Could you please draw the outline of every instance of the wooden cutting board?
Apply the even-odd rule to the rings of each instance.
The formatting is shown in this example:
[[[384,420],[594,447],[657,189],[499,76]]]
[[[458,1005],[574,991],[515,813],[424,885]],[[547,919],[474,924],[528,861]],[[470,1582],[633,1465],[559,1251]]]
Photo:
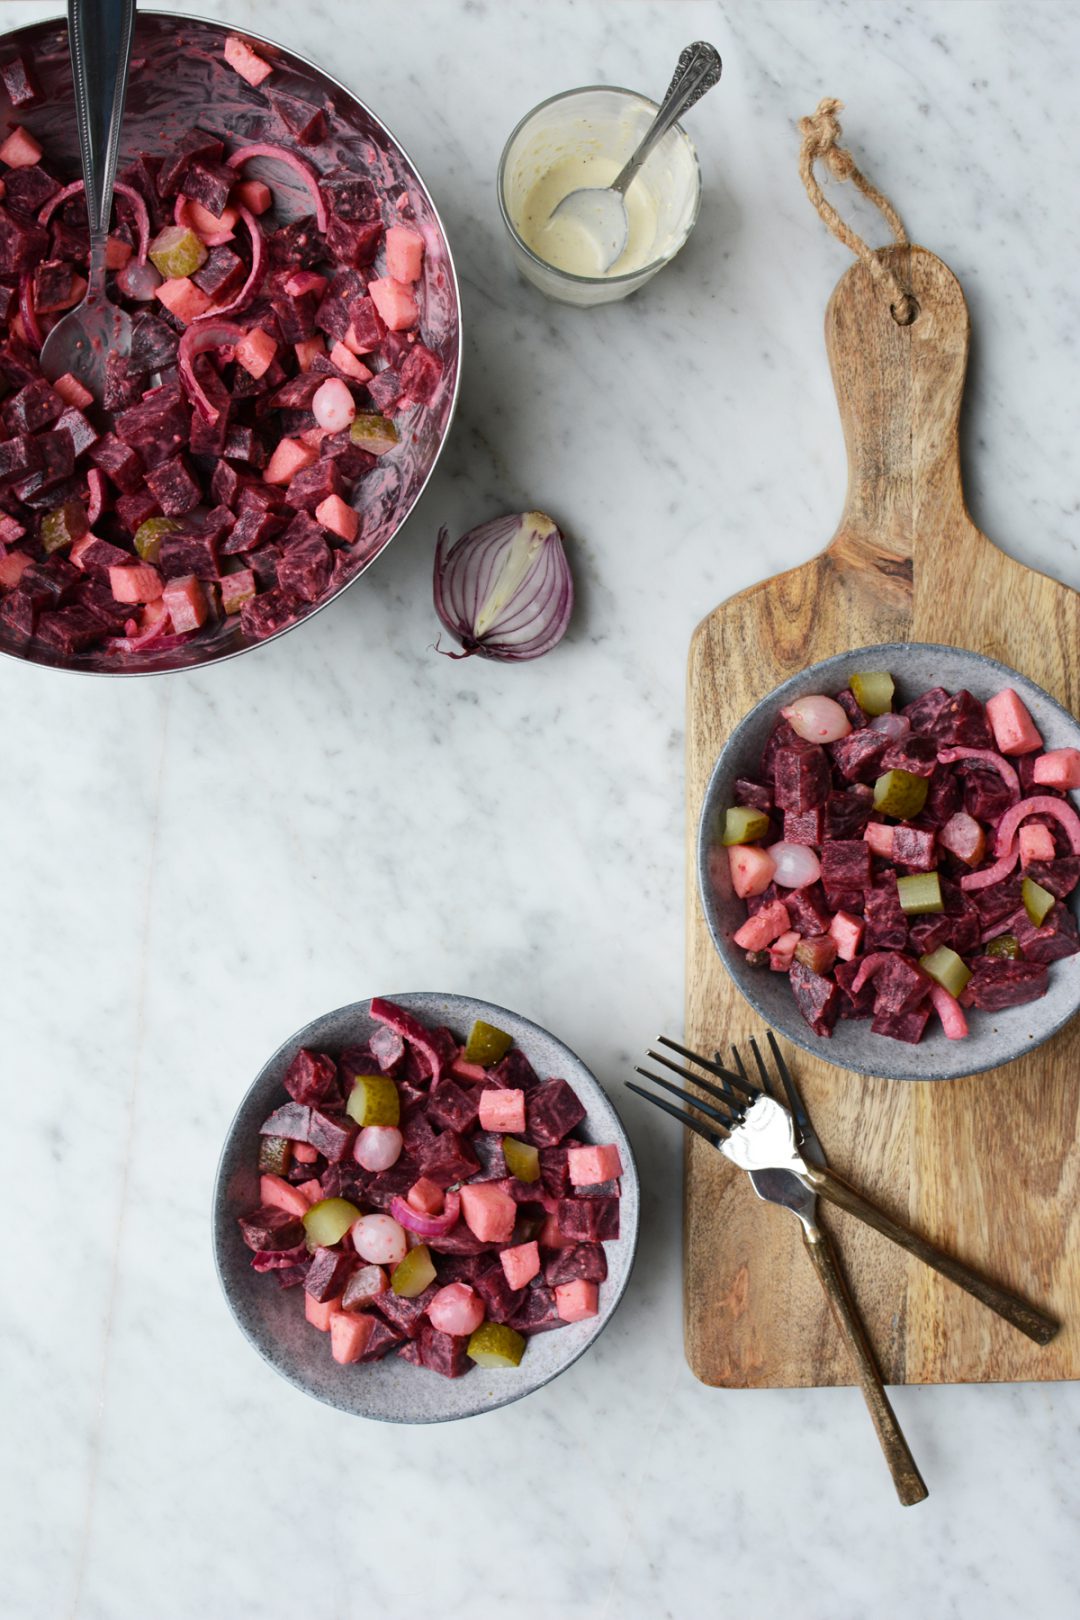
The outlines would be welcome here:
[[[818,660],[859,645],[906,639],[953,644],[993,656],[1034,679],[1074,713],[1080,712],[1080,594],[1008,558],[976,528],[965,508],[958,455],[958,421],[968,353],[969,317],[960,285],[946,266],[922,247],[883,250],[920,309],[912,326],[898,326],[861,262],[844,274],[827,308],[826,338],[850,461],[848,497],[837,534],[820,556],[720,604],[693,634],[688,670],[688,958],[686,1032],[689,1047],[707,1051],[755,1032],[755,1017],[727,975],[709,937],[698,900],[694,851],[699,812],[710,770],[734,724],[779,682]],[[847,1074],[799,1051],[787,1050],[831,1163],[907,1224],[1057,1315],[1065,1325],[1051,1346],[1040,1348],[873,1232],[831,1209],[827,1215],[887,1382],[934,1383],[1080,1377],[1080,1018],[1029,1057],[981,1076],[941,1083],[892,1082]],[[685,1206],[685,1331],[688,1360],[706,1384],[745,1387],[847,1384],[853,1382],[841,1343],[792,1216],[756,1200],[745,1176],[697,1138],[689,1138]]]

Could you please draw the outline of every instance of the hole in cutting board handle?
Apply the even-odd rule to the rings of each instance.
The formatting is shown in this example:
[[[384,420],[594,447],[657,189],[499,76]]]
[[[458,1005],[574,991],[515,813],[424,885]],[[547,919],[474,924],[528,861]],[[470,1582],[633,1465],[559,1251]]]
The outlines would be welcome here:
[[[901,315],[897,314],[895,305],[890,307],[890,313],[897,325],[904,326],[909,326],[915,322],[921,312],[919,304],[912,294],[908,294],[907,308],[905,313]]]

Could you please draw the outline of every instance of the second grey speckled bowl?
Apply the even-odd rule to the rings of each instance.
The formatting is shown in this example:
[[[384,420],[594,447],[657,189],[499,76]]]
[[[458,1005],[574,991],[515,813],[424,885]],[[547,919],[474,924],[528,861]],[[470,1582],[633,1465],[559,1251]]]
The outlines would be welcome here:
[[[249,1089],[229,1129],[218,1167],[213,1200],[213,1236],[218,1275],[229,1306],[247,1340],[279,1374],[308,1394],[347,1413],[390,1422],[429,1423],[467,1417],[514,1402],[551,1381],[588,1350],[612,1316],[627,1286],[635,1253],[639,1220],[639,1182],[631,1145],[611,1102],[584,1063],[554,1036],[523,1017],[482,1001],[454,994],[413,993],[388,997],[430,1025],[446,1024],[464,1036],[475,1020],[483,1018],[510,1033],[542,1079],[555,1075],[569,1082],[588,1111],[581,1132],[588,1141],[617,1143],[623,1163],[620,1238],[604,1244],[610,1273],[600,1288],[599,1316],[531,1337],[519,1368],[500,1370],[474,1368],[454,1381],[391,1356],[377,1363],[342,1366],[332,1360],[327,1337],[305,1321],[302,1290],[278,1288],[272,1276],[254,1273],[236,1218],[258,1204],[256,1157],[260,1123],[286,1098],[281,1080],[300,1045],[336,1054],[346,1046],[365,1043],[376,1026],[366,1000],[322,1015],[290,1037],[267,1062]]]
[[[815,1037],[798,1011],[786,975],[750,967],[731,937],[746,916],[745,905],[730,892],[720,894],[710,877],[710,851],[716,845],[717,818],[733,801],[733,784],[739,776],[757,777],[763,748],[783,705],[814,692],[834,695],[846,687],[854,671],[889,669],[897,684],[897,708],[936,685],[953,692],[965,688],[984,701],[1005,686],[1013,687],[1028,707],[1048,749],[1080,746],[1080,723],[1041,687],[994,659],[966,650],[923,642],[867,646],[820,662],[783,683],[752,709],[732,733],[715,766],[707,788],[699,825],[697,857],[701,900],[712,938],[726,967],[747,1000],[768,1024],[795,1044],[831,1063],[854,1072],[898,1080],[947,1080],[985,1071],[1016,1059],[1054,1035],[1080,1008],[1080,954],[1050,964],[1049,991],[1041,1000],[996,1012],[971,1012],[967,1039],[949,1041],[933,1016],[921,1043],[912,1046],[872,1033],[868,1020],[841,1021],[830,1038]]]

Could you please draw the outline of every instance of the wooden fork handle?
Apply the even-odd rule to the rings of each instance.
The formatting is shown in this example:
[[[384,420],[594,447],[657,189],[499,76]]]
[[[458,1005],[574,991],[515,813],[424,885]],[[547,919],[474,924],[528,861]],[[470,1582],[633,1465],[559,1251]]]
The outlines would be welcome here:
[[[859,1385],[901,1504],[913,1505],[925,1499],[929,1493],[912,1455],[885,1390],[872,1348],[839,1266],[831,1241],[821,1227],[810,1232],[803,1228],[804,1244],[816,1270],[851,1359]]]
[[[1026,1301],[982,1276],[895,1220],[828,1168],[813,1166],[810,1170],[810,1180],[818,1194],[863,1221],[964,1290],[1038,1344],[1045,1345],[1056,1335],[1060,1324]]]

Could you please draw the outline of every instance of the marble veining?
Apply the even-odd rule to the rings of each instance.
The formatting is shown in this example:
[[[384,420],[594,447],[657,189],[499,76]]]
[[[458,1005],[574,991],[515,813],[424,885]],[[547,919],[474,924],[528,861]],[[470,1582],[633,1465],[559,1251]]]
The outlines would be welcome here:
[[[796,176],[794,120],[829,93],[846,100],[845,131],[909,226],[960,275],[975,329],[964,444],[974,518],[1012,554],[1080,586],[1075,464],[1080,164],[1072,119],[1080,18],[1071,4],[776,0],[769,3],[423,0],[377,6],[315,0],[294,8],[190,2],[193,9],[266,31],[334,70],[383,115],[418,163],[446,220],[462,279],[466,341],[463,397],[452,441],[416,514],[367,578],[307,627],[258,653],[201,674],[128,684],[89,681],[3,663],[1,987],[7,1211],[0,1366],[2,1611],[14,1620],[280,1620],[374,1613],[396,1620],[681,1620],[700,1613],[813,1620],[997,1620],[1073,1613],[1080,1562],[1075,1527],[1080,1391],[1076,1386],[900,1389],[895,1403],[932,1492],[925,1506],[899,1510],[855,1391],[726,1393],[697,1386],[680,1354],[679,1145],[620,1088],[634,1054],[681,1015],[683,893],[682,726],[685,655],[691,628],[721,597],[813,554],[830,536],[844,493],[844,452],[822,342],[823,307],[847,260],[813,215]],[[389,1430],[338,1417],[286,1387],[243,1344],[216,1289],[207,1223],[217,1147],[241,1093],[277,1042],[316,1013],[396,984],[455,989],[512,1006],[559,1033],[617,1097],[640,1160],[642,1244],[628,1299],[592,1353],[523,1404],[444,1430]],[[659,93],[682,44],[709,37],[725,56],[724,83],[689,116],[706,183],[699,228],[677,262],[628,303],[586,313],[549,304],[511,273],[495,202],[494,171],[505,136],[524,111],[557,89],[601,80]],[[581,601],[565,645],[531,668],[440,659],[429,585],[435,532],[533,505],[549,509],[569,534]],[[0,1],[0,29],[57,12],[59,0]]]

